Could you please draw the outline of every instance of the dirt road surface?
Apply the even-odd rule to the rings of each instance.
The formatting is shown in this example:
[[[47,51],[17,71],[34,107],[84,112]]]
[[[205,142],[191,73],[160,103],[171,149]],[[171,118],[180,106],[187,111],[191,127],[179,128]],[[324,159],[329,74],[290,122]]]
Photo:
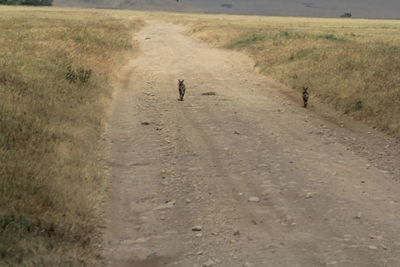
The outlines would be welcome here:
[[[291,266],[400,266],[400,192],[399,177],[400,147],[396,140],[374,130],[325,109],[311,97],[309,110],[302,108],[301,96],[253,71],[253,62],[245,56],[234,52],[219,50],[186,36],[184,27],[149,21],[149,26],[135,36],[142,48],[142,55],[126,66],[122,74],[121,90],[116,97],[107,135],[108,147],[106,166],[110,176],[108,188],[107,217],[104,246],[104,260],[107,266]],[[178,101],[177,79],[185,79],[187,93],[183,102]],[[216,95],[202,95],[212,91]]]

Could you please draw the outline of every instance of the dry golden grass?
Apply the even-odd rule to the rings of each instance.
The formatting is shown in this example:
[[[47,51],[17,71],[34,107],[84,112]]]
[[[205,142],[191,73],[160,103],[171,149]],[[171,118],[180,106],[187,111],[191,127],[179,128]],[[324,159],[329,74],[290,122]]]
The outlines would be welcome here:
[[[251,16],[210,15],[153,13],[152,16],[176,23],[185,24],[190,27],[189,34],[218,47],[243,51],[255,60],[255,66],[257,70],[297,90],[301,90],[301,86],[310,86],[312,97],[316,97],[340,111],[362,120],[373,126],[394,134],[400,135],[400,26],[400,21],[396,20],[329,19],[315,18],[273,17]]]
[[[143,22],[127,17],[116,16],[113,12],[82,10],[67,10],[47,8],[0,7],[0,266],[78,266],[95,264],[95,246],[99,240],[99,226],[101,222],[101,208],[104,186],[99,142],[113,91],[113,81],[124,61],[122,57],[137,52],[138,48],[132,41],[132,34],[142,26]]]
[[[392,133],[400,134],[400,75],[400,21],[264,17],[252,16],[206,15],[147,12],[11,7],[0,7],[0,265],[21,266],[69,266],[96,265],[95,246],[100,239],[101,205],[104,192],[104,180],[99,161],[101,154],[99,142],[113,91],[113,82],[126,56],[138,51],[130,36],[143,25],[140,18],[164,20],[189,25],[189,34],[219,47],[243,51],[253,58],[259,71],[297,89],[309,85],[314,96],[342,111]],[[90,76],[84,76],[84,71],[90,71]]]

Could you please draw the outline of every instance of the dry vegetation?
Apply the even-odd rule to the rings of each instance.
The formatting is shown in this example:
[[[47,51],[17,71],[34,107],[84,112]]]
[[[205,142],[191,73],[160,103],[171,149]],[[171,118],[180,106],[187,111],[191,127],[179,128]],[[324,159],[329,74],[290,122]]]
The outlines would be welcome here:
[[[95,261],[94,248],[99,239],[99,226],[101,222],[101,206],[104,189],[104,181],[100,163],[100,139],[112,94],[114,79],[124,61],[122,56],[136,52],[138,47],[132,42],[132,33],[142,26],[144,22],[134,19],[118,18],[110,13],[94,11],[65,10],[48,8],[0,7],[0,266],[81,266],[85,264],[93,265]]]
[[[400,21],[380,20],[332,19],[275,17],[245,16],[213,15],[187,15],[153,14],[174,23],[182,23],[191,26],[189,34],[216,46],[245,52],[255,60],[255,66],[257,70],[297,90],[304,86],[310,86],[312,93],[312,97],[316,97],[340,111],[362,120],[378,128],[395,134],[400,135]]]
[[[303,86],[310,86],[313,95],[339,110],[389,132],[400,134],[400,21],[289,18],[246,16],[176,14],[123,11],[78,10],[70,9],[0,7],[0,265],[63,266],[95,264],[95,246],[100,239],[98,227],[101,223],[101,206],[104,189],[104,178],[99,164],[100,152],[99,142],[113,91],[112,82],[123,62],[122,57],[138,50],[130,36],[144,24],[137,17],[161,19],[190,26],[189,34],[219,47],[242,51],[254,58],[258,70],[298,90]]]

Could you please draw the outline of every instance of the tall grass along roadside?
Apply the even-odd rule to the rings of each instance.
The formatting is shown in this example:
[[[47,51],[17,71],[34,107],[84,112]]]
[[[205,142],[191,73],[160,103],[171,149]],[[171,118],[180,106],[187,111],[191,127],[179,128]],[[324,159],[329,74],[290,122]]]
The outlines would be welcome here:
[[[101,157],[99,142],[113,90],[113,81],[126,56],[134,53],[139,49],[130,37],[144,24],[137,17],[155,18],[189,25],[189,34],[219,47],[245,52],[255,60],[255,67],[262,73],[272,77],[298,90],[303,86],[309,86],[313,95],[338,110],[392,133],[400,135],[400,33],[400,21],[264,17],[254,16],[205,15],[147,12],[11,7],[0,7],[0,266],[73,266],[98,265],[95,246],[101,238],[99,229],[102,198],[104,194],[104,183],[102,169],[98,162]]]
[[[190,29],[188,34],[219,47],[241,51],[247,54],[255,60],[255,67],[258,71],[275,79],[297,90],[301,90],[303,86],[311,87],[312,97],[316,97],[338,110],[350,115],[384,131],[400,136],[400,20],[363,20],[277,17],[179,14],[174,15],[161,13],[153,15],[172,22],[189,25]]]
[[[101,198],[104,190],[103,176],[99,164],[100,153],[99,140],[103,129],[106,111],[111,99],[113,79],[123,63],[122,56],[136,52],[137,46],[132,41],[132,34],[144,24],[136,19],[123,19],[104,11],[88,11],[35,8],[0,7],[0,266],[72,266],[95,265],[96,260],[94,248],[100,237],[98,231]]]

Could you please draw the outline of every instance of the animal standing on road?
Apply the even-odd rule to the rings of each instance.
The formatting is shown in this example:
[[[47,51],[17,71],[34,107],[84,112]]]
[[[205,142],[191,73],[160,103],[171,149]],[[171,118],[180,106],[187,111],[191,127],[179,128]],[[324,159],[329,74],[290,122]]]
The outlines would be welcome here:
[[[184,80],[178,80],[179,84],[178,83],[179,96],[179,100],[182,101],[183,101],[184,95],[185,95],[186,87],[184,83]]]
[[[308,90],[309,88],[307,87],[303,87],[302,99],[303,99],[304,104],[304,108],[307,108],[309,96],[309,92]]]

